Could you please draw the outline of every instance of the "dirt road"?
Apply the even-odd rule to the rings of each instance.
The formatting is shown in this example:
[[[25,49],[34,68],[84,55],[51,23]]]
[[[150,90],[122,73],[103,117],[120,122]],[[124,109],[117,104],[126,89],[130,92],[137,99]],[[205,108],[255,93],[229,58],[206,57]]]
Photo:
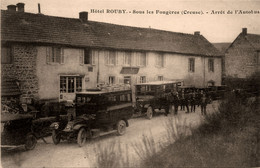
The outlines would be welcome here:
[[[18,150],[11,152],[5,153],[7,152],[2,153],[2,167],[6,168],[13,167],[81,167],[91,167],[96,166],[96,159],[99,154],[98,149],[102,148],[104,149],[112,144],[119,143],[123,146],[129,146],[125,149],[131,155],[132,159],[135,163],[138,166],[137,155],[132,147],[133,143],[141,143],[141,140],[145,134],[145,136],[152,136],[155,142],[159,143],[167,141],[166,136],[167,133],[166,128],[166,123],[169,118],[163,115],[159,115],[149,120],[143,117],[130,119],[126,134],[122,136],[118,136],[114,134],[109,135],[94,139],[89,142],[83,147],[79,148],[76,142],[72,142],[62,141],[60,144],[56,145],[53,144],[51,137],[47,137],[45,140],[49,143],[45,144],[42,140],[39,140],[35,149],[30,151]],[[180,111],[177,118],[180,125],[181,124],[189,125],[192,127],[196,127],[204,120],[200,113],[200,109],[196,108],[196,113],[185,114],[184,111]],[[217,106],[217,101],[212,104],[208,105],[208,112],[213,112]]]

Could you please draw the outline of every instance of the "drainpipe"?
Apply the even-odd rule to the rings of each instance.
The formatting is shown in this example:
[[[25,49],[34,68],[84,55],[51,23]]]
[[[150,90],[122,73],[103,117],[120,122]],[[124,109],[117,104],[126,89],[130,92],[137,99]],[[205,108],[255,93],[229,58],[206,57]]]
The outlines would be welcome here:
[[[203,83],[204,89],[205,87],[205,68],[206,70],[205,65],[205,58],[207,57],[204,57],[204,67],[203,78],[204,78]]]
[[[100,52],[98,50],[98,62],[97,75],[97,85],[99,82],[99,78],[100,74],[99,70],[100,72],[99,68],[100,66],[99,63],[100,65],[99,57],[100,53],[99,55]]]

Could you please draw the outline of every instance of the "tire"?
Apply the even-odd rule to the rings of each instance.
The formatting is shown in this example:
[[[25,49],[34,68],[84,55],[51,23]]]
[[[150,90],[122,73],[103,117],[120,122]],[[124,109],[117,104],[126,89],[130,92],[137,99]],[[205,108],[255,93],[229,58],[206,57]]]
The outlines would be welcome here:
[[[84,145],[86,141],[87,136],[87,132],[85,128],[81,128],[78,133],[77,140],[77,142],[80,147],[84,146]]]
[[[61,135],[56,132],[58,131],[54,130],[52,132],[52,138],[53,142],[55,145],[59,144],[61,139]]]
[[[149,120],[151,120],[153,116],[153,110],[151,106],[150,105],[147,109],[146,116]]]
[[[34,149],[37,143],[37,141],[36,137],[32,134],[29,134],[26,136],[25,147],[26,150],[30,150]]]
[[[120,135],[120,136],[125,134],[126,130],[126,122],[124,120],[120,120],[117,124],[116,130],[117,128],[117,134]]]

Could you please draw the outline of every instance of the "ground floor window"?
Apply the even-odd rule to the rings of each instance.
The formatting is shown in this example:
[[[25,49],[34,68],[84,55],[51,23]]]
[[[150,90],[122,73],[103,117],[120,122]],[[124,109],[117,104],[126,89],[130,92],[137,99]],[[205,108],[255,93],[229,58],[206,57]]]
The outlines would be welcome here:
[[[109,76],[109,84],[115,84],[115,76]]]
[[[82,77],[76,76],[60,76],[60,92],[63,93],[73,93],[82,91]]]

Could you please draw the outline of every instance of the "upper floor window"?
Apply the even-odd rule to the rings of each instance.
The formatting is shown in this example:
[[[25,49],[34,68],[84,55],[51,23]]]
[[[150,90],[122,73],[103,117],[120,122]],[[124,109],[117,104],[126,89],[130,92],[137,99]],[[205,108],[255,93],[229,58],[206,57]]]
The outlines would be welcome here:
[[[140,66],[146,66],[147,64],[147,58],[145,57],[147,57],[145,52],[137,52],[137,65]]]
[[[131,52],[124,52],[124,57],[123,64],[126,65],[130,66],[131,64]]]
[[[163,54],[162,53],[158,53],[160,54],[157,54],[156,61],[156,66],[160,67],[164,67],[164,59],[165,59]]]
[[[94,65],[95,63],[95,57],[97,56],[98,52],[99,51],[95,51],[88,49],[84,49],[84,55],[83,53],[84,57],[83,60],[84,64],[89,64]]]
[[[107,51],[106,54],[106,64],[109,65],[116,65],[116,52],[114,51]]]
[[[163,76],[158,76],[158,81],[163,81]]]
[[[49,63],[64,63],[64,60],[63,49],[59,47],[47,47],[46,50],[46,62]]]
[[[146,83],[146,76],[140,76],[140,83]]]
[[[4,64],[11,64],[13,60],[12,57],[12,51],[11,47],[7,46],[9,47],[5,46],[3,46],[1,49],[1,63]]]
[[[208,59],[208,71],[210,72],[214,72],[214,59]]]
[[[188,69],[189,67],[189,72],[195,72],[195,59],[193,58],[189,58],[189,62]]]

